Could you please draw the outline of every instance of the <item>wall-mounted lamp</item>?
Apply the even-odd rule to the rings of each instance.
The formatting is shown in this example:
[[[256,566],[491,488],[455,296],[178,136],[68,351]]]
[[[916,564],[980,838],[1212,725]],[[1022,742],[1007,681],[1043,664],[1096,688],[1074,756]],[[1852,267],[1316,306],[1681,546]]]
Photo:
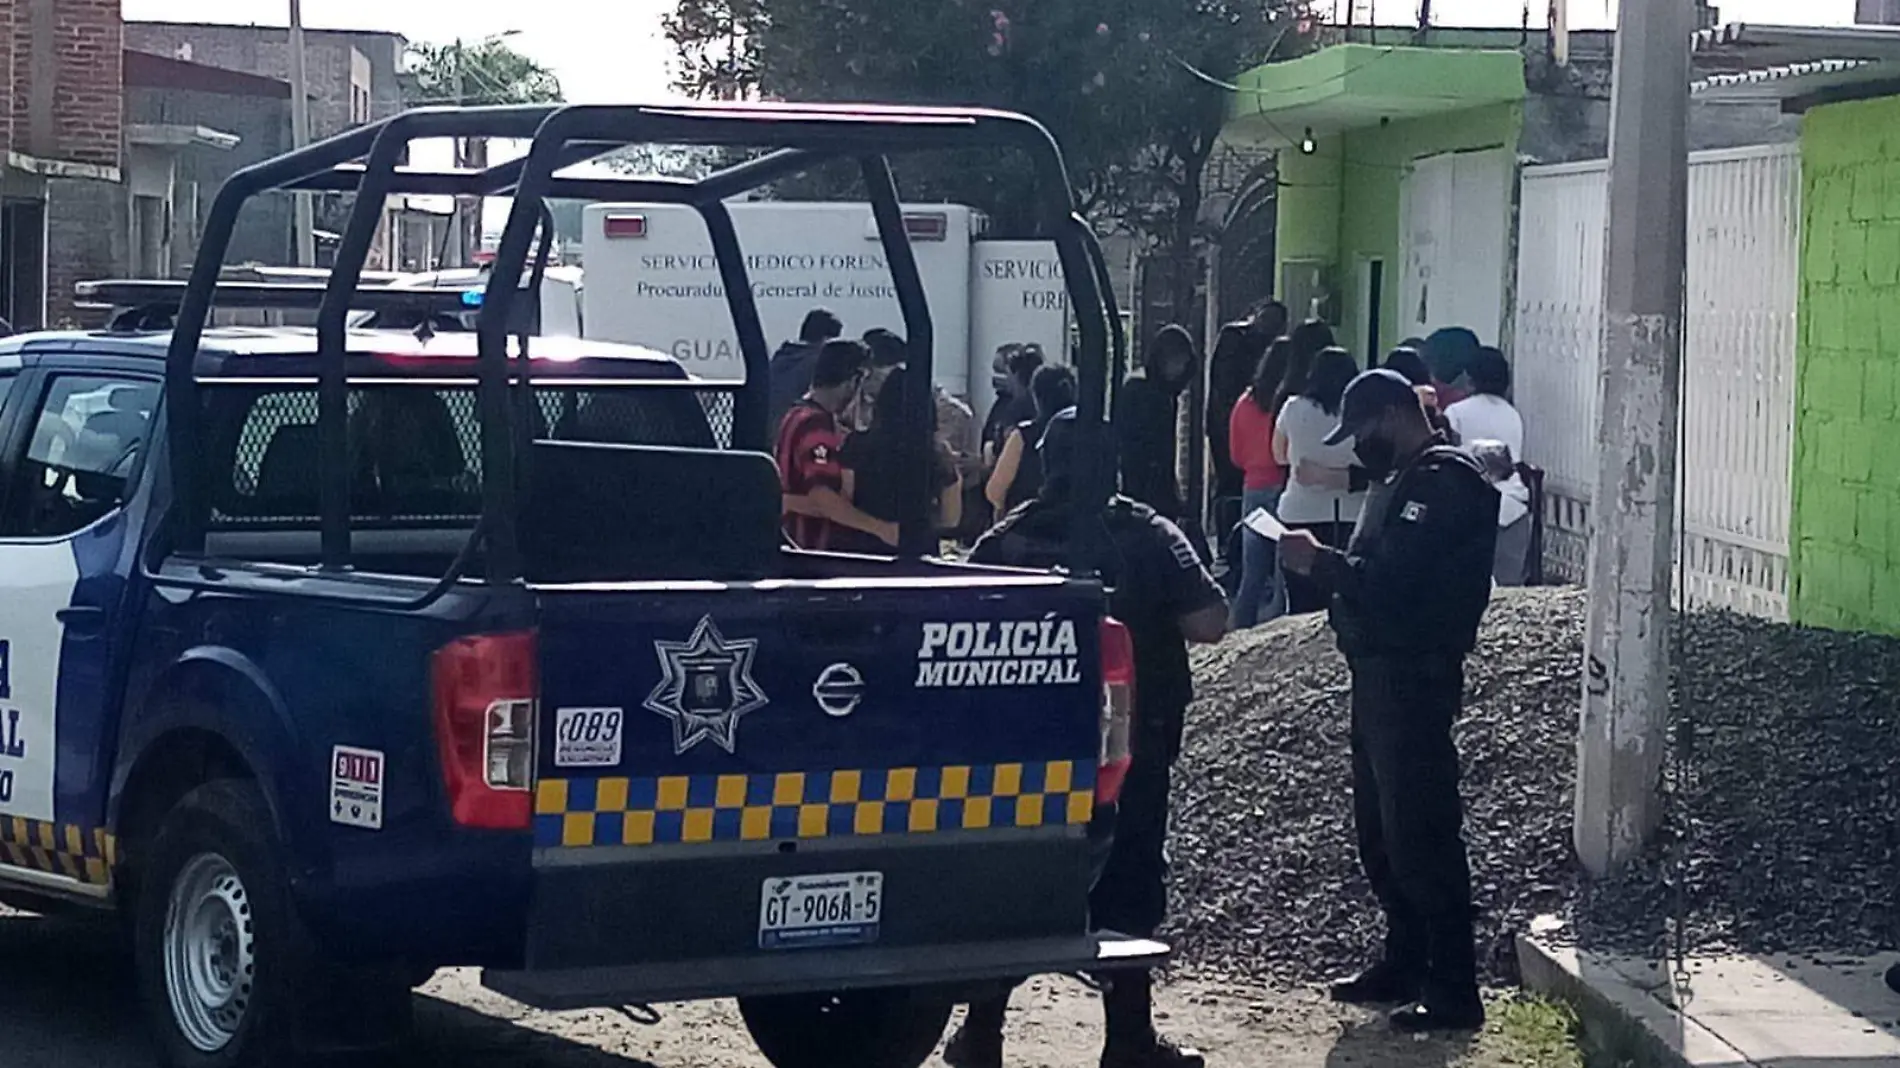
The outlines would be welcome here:
[[[1317,145],[1312,127],[1307,127],[1300,145],[1301,154],[1312,155],[1316,152]]]

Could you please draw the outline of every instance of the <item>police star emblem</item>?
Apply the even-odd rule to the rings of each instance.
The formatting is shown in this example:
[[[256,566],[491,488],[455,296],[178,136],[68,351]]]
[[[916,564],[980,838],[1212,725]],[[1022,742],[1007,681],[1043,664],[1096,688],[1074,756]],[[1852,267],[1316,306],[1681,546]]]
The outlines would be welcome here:
[[[736,753],[737,731],[741,717],[767,704],[768,699],[751,675],[757,648],[757,639],[726,640],[708,615],[700,620],[687,642],[657,641],[653,642],[664,675],[644,703],[644,707],[672,721],[676,756],[709,740],[729,753]]]

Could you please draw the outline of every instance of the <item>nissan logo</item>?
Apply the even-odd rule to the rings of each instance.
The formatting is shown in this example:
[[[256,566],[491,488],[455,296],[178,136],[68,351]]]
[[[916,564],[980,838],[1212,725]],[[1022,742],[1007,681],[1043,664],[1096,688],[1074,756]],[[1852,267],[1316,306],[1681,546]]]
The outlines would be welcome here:
[[[848,716],[855,711],[863,697],[864,681],[859,671],[852,665],[843,662],[833,664],[822,671],[812,689],[813,696],[820,708],[829,716],[836,718]]]

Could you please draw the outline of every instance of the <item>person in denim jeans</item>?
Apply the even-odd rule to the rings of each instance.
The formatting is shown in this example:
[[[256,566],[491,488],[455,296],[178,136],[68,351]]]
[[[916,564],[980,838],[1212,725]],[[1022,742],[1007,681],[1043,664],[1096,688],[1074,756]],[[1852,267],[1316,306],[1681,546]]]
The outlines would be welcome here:
[[[1230,414],[1228,441],[1231,460],[1243,473],[1242,518],[1262,507],[1276,513],[1287,473],[1274,457],[1275,404],[1291,361],[1292,343],[1284,338],[1274,341],[1256,367],[1252,384],[1234,406]],[[1242,530],[1242,574],[1230,614],[1230,630],[1245,629],[1276,618],[1286,611],[1285,585],[1280,576],[1275,543],[1251,530]]]

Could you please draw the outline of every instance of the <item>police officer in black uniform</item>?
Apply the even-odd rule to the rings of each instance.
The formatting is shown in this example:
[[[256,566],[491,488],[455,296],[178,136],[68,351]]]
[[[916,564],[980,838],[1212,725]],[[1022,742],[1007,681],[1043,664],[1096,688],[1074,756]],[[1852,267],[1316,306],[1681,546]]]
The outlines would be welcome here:
[[[1074,508],[1100,508],[1108,544],[1102,576],[1109,589],[1109,613],[1129,628],[1135,656],[1135,725],[1131,768],[1120,795],[1114,844],[1089,900],[1092,926],[1136,937],[1152,936],[1165,916],[1167,864],[1165,848],[1171,768],[1181,745],[1185,712],[1193,694],[1186,644],[1219,642],[1226,629],[1225,596],[1180,528],[1148,506],[1118,495],[1101,505],[1077,500],[1073,480],[1076,413],[1073,407],[1056,414],[1038,447],[1045,478],[1038,497],[1019,506],[977,542],[971,553],[974,562],[1044,569],[1067,563]],[[1104,1003],[1106,1031],[1102,1068],[1201,1068],[1202,1055],[1158,1035],[1153,1027],[1150,976],[1145,970],[1108,972]],[[953,1068],[996,1068],[1001,1065],[1005,996],[972,1005],[963,1025],[945,1052]]]
[[[1382,959],[1363,974],[1334,985],[1334,999],[1357,1004],[1405,1003],[1392,1017],[1393,1027],[1408,1032],[1476,1029],[1485,1019],[1477,984],[1469,865],[1461,832],[1462,814],[1452,725],[1461,708],[1464,663],[1489,600],[1499,498],[1473,457],[1448,445],[1433,429],[1410,382],[1392,370],[1378,369],[1357,376],[1343,396],[1339,426],[1325,440],[1332,445],[1350,439],[1372,485],[1346,552],[1326,548],[1303,532],[1289,533],[1280,544],[1284,566],[1315,577],[1332,590],[1330,621],[1351,670],[1353,791],[1358,846],[1365,873],[1386,914],[1386,940]]]

